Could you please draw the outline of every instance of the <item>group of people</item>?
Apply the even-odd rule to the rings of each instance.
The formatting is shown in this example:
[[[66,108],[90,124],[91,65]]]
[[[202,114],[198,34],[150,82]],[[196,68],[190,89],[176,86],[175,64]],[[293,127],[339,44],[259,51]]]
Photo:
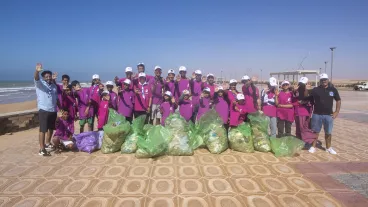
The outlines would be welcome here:
[[[82,88],[79,82],[75,80],[70,83],[70,78],[67,74],[62,76],[62,84],[56,84],[57,75],[49,71],[42,71],[42,64],[37,64],[34,76],[36,89],[40,123],[40,131],[39,138],[40,148],[39,155],[50,156],[49,150],[59,146],[73,148],[72,136],[74,132],[74,122],[79,120],[80,133],[84,132],[85,124],[92,132],[95,118],[97,118],[97,129],[101,132],[107,121],[110,108],[115,110],[130,122],[135,118],[143,115],[147,116],[146,123],[165,125],[165,119],[171,114],[177,112],[187,121],[197,122],[207,111],[213,108],[222,120],[226,128],[235,127],[247,120],[247,114],[262,111],[270,121],[270,137],[291,135],[292,122],[296,122],[296,136],[310,144],[309,152],[314,153],[316,149],[316,141],[323,124],[326,137],[326,151],[332,154],[336,154],[331,145],[331,137],[333,121],[339,113],[341,102],[338,91],[329,83],[327,74],[320,74],[320,86],[309,92],[307,88],[308,78],[302,76],[297,86],[293,86],[286,80],[281,83],[281,91],[275,78],[271,77],[267,88],[260,92],[254,83],[255,79],[243,75],[241,82],[242,86],[241,92],[237,90],[238,80],[230,79],[229,84],[215,85],[215,75],[210,73],[204,76],[200,70],[193,71],[191,78],[187,76],[187,69],[183,65],[179,69],[179,74],[176,75],[174,70],[170,69],[166,78],[162,77],[162,70],[160,66],[154,67],[154,76],[146,75],[144,63],[138,63],[137,68],[138,73],[134,76],[132,67],[125,68],[125,78],[115,77],[114,81],[101,82],[100,76],[96,74],[92,76],[92,85],[88,88]],[[334,98],[337,102],[335,112],[332,111]],[[60,116],[56,117],[59,110]]]

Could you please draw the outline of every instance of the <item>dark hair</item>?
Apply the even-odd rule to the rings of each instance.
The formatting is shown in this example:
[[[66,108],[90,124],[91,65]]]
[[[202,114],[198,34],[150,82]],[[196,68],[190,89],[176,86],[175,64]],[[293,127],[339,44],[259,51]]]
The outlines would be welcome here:
[[[65,107],[61,109],[65,112],[68,112],[69,114],[69,109],[66,107]]]
[[[254,107],[258,106],[257,105],[257,98],[256,87],[253,82],[252,82],[250,86],[251,86],[253,94],[252,92],[252,94]],[[249,93],[249,89],[248,87],[248,91]]]
[[[71,82],[71,84],[73,87],[79,85],[80,84],[79,81],[75,80]]]
[[[70,84],[66,87],[71,90],[72,90],[72,85]]]
[[[69,80],[67,81],[70,81],[70,77],[68,75],[64,74],[63,76],[62,74],[62,80],[66,78],[67,79]]]
[[[299,82],[298,85],[298,92],[299,94],[298,99],[300,100],[304,99],[305,95],[304,93],[305,93],[306,88],[306,84]]]
[[[42,72],[41,75],[43,77],[47,74],[53,75],[52,74],[52,72],[48,70],[46,70]]]

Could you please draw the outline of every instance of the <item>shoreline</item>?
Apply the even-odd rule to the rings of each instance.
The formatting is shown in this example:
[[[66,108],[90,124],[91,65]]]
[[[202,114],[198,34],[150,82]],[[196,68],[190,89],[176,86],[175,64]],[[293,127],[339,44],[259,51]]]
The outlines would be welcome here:
[[[33,101],[28,101],[16,103],[6,104],[0,104],[0,114],[2,114],[14,112],[29,110],[36,109],[37,107],[37,101],[35,100],[31,100]]]

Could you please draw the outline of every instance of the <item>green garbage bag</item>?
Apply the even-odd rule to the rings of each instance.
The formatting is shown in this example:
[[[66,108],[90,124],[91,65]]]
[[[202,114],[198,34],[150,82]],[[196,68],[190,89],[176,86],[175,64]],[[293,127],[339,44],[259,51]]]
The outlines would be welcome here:
[[[120,122],[125,122],[126,120],[126,118],[118,113],[116,110],[109,108],[109,112],[108,121],[107,123]]]
[[[285,136],[287,137],[275,138],[270,137],[272,151],[273,151],[276,157],[281,157],[285,156],[290,157],[294,156],[295,154],[300,152],[304,146],[305,144],[303,141],[295,137],[291,136]]]
[[[211,109],[211,110],[204,114],[199,121],[199,129],[201,134],[202,134],[204,142],[207,147],[211,153],[215,154],[219,154],[226,150],[228,147],[228,142],[226,130],[223,125],[223,120],[222,120],[214,109]]]
[[[130,123],[125,121],[123,122],[114,122],[106,124],[103,128],[104,130],[104,136],[101,149],[102,153],[113,153],[119,151],[125,139],[130,132],[131,128]]]
[[[140,116],[132,121],[132,123],[131,128],[132,128],[131,132],[127,137],[125,141],[121,146],[121,152],[122,154],[126,154],[135,153],[137,149],[137,142],[140,136],[141,137],[143,138],[145,135],[144,131],[142,130],[145,122],[146,116]]]
[[[148,130],[147,135],[148,136],[143,137],[139,137],[137,144],[138,148],[136,152],[136,157],[139,158],[148,158],[155,157],[163,155],[167,152],[169,139],[170,139],[171,135],[169,130],[160,125],[156,125],[158,126],[154,126]]]
[[[176,156],[186,156],[193,155],[193,149],[189,144],[188,125],[186,121],[183,117],[181,117],[179,113],[174,113],[167,117],[165,121],[165,128],[169,130],[172,134],[171,141],[169,142],[167,154],[169,155]]]
[[[143,130],[146,135],[148,132],[153,126],[152,124],[146,124],[143,126]]]
[[[230,148],[236,151],[244,152],[246,153],[250,153],[254,152],[252,130],[249,123],[244,122],[237,127],[231,128],[229,131],[229,136],[228,134]]]
[[[204,144],[203,138],[198,127],[198,125],[196,125],[191,121],[190,120],[188,124],[189,132],[188,130],[189,140],[189,144],[192,148],[193,149],[201,148],[205,147],[205,142]]]
[[[253,134],[254,149],[257,151],[264,152],[270,152],[271,150],[270,142],[269,138],[268,131],[269,122],[267,118],[263,113],[257,112],[256,113],[250,114],[248,116],[251,126]]]

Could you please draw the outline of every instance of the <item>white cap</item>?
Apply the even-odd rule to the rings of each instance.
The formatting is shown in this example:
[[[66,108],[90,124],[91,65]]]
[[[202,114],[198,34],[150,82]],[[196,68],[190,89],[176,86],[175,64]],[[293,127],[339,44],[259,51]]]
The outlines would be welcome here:
[[[183,94],[188,95],[189,95],[189,91],[187,90],[183,90]]]
[[[155,69],[153,70],[161,69],[161,67],[159,66],[155,66]]]
[[[168,74],[172,73],[175,74],[175,71],[173,69],[169,69],[168,72]]]
[[[237,80],[233,79],[232,78],[229,82],[230,84],[235,83],[237,83]]]
[[[237,94],[236,98],[238,99],[236,100],[244,100],[245,98],[243,94]]]
[[[114,83],[111,81],[107,81],[105,85],[112,85],[113,87]]]
[[[217,88],[220,92],[220,90],[224,90],[225,89],[221,86],[218,86]]]
[[[169,91],[166,91],[165,94],[166,95],[171,97],[172,95],[173,94]]]
[[[325,73],[323,73],[319,75],[320,79],[328,79],[328,75]]]
[[[277,82],[276,78],[272,77],[269,79],[269,81],[271,86],[277,86]]]
[[[250,80],[250,77],[246,75],[242,77],[242,80]]]
[[[197,70],[196,69],[195,74],[200,75],[202,74],[202,71],[201,70]]]
[[[124,83],[130,85],[131,84],[131,80],[130,79],[126,79],[125,78]]]
[[[207,76],[207,78],[209,77],[213,77],[215,76],[211,73],[210,72]]]
[[[180,66],[179,68],[179,72],[182,71],[187,71],[186,67],[184,66]]]
[[[210,88],[207,87],[203,89],[203,91],[210,92],[211,92]]]
[[[132,67],[126,67],[125,72],[132,72],[133,71]]]
[[[288,84],[290,85],[290,82],[286,80],[284,80],[281,85]]]
[[[142,77],[146,77],[146,74],[144,73],[139,73],[139,75],[137,76]]]
[[[307,84],[308,82],[308,78],[306,77],[301,77],[299,80],[300,84],[301,83]]]
[[[142,63],[138,63],[137,66],[143,65],[144,67],[144,63],[140,62]]]
[[[106,90],[101,93],[103,94],[109,94],[109,91]]]
[[[99,79],[99,75],[98,74],[94,74],[92,77],[92,79]]]

